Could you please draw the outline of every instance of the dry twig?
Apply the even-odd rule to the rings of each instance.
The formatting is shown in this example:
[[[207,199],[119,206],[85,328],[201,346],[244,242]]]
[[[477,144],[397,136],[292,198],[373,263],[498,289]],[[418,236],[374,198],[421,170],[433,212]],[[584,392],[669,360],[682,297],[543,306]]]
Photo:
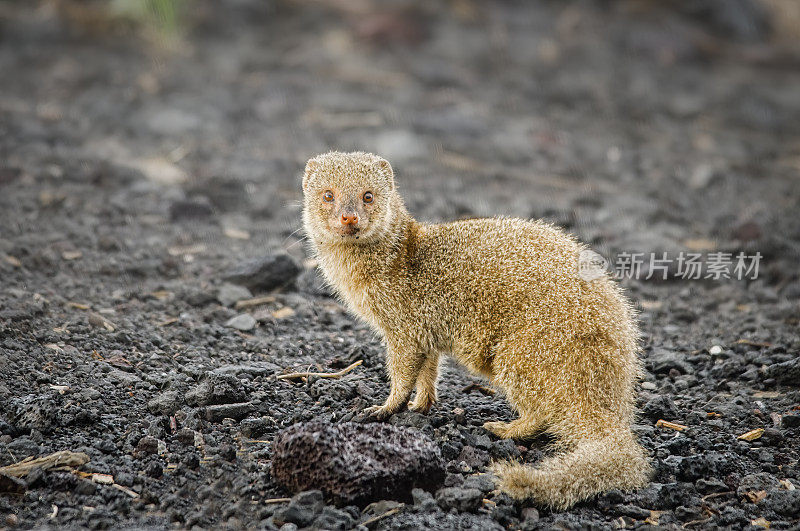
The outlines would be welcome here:
[[[299,372],[277,375],[276,379],[295,379],[311,377],[312,376],[322,378],[340,378],[354,369],[363,363],[363,360],[359,360],[337,372],[332,373],[310,372]]]
[[[373,524],[389,516],[396,514],[402,510],[403,506],[400,506],[373,517],[361,523],[362,526],[368,527]]]
[[[58,467],[75,467],[83,465],[89,461],[89,456],[84,453],[63,450],[46,456],[37,458],[29,457],[17,463],[5,466],[0,468],[0,472],[13,477],[24,477],[35,468],[40,468],[46,470]]]
[[[250,299],[240,300],[235,303],[235,309],[242,309],[249,308],[266,304],[271,303],[276,301],[276,297],[271,295],[266,296],[256,297]]]
[[[682,432],[687,429],[687,426],[680,424],[667,421],[663,420],[664,419],[660,419],[655,423],[656,427],[661,427],[668,428],[673,430]]]
[[[290,502],[291,498],[284,497],[282,498],[275,498],[264,500],[261,502],[264,504],[276,504]]]

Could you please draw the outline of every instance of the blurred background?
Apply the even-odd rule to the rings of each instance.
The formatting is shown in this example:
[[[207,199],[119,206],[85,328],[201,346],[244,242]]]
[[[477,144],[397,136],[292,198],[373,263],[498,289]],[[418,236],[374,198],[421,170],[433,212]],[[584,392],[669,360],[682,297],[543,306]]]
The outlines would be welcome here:
[[[131,281],[154,272],[166,276],[209,274],[237,257],[282,247],[302,259],[299,176],[308,157],[331,149],[373,151],[391,160],[412,213],[425,221],[496,215],[545,218],[567,228],[607,257],[623,251],[761,251],[763,281],[777,290],[799,290],[796,265],[800,249],[800,6],[796,0],[581,0],[577,1],[247,0],[50,0],[0,2],[0,225],[4,271],[60,265],[55,277],[114,273]]]

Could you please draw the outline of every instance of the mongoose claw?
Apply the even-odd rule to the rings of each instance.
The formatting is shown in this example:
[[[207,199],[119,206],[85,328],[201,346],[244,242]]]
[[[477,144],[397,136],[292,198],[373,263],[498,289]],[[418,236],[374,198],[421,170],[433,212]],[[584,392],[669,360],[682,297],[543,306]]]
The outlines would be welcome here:
[[[363,412],[365,421],[382,421],[387,419],[394,413],[389,410],[383,405],[376,405],[364,409]]]

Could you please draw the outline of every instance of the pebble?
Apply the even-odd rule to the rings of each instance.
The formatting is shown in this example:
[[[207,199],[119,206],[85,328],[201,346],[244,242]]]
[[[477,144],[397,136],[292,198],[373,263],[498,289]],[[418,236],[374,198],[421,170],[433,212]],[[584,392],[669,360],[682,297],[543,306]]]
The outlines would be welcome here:
[[[274,514],[272,518],[274,524],[280,526],[286,523],[290,523],[295,524],[300,527],[305,527],[311,524],[317,516],[322,510],[325,505],[322,492],[319,489],[300,492],[294,496],[286,507],[278,510]]]
[[[320,421],[294,424],[278,434],[273,445],[272,476],[280,485],[291,491],[303,490],[312,486],[321,489],[336,502],[346,504],[387,499],[410,500],[412,489],[416,487],[431,489],[441,484],[444,478],[444,464],[438,446],[427,436],[415,429],[376,423],[365,424],[350,422],[331,424]]]
[[[171,390],[160,394],[149,401],[147,404],[148,409],[151,413],[165,415],[173,415],[181,406],[184,402],[183,394],[175,390]]]
[[[247,287],[254,292],[264,292],[288,285],[295,280],[302,270],[300,264],[292,257],[286,253],[278,253],[251,259],[235,267],[222,276],[229,282]]]
[[[475,488],[451,487],[446,487],[436,492],[436,500],[439,506],[444,510],[455,509],[459,511],[468,512],[475,511],[481,506],[483,498],[483,492]]]
[[[246,416],[253,411],[253,405],[249,403],[235,403],[233,404],[225,404],[211,405],[206,407],[206,419],[212,422],[219,422],[226,418],[231,418],[237,420],[243,419]]]
[[[800,489],[790,490],[774,489],[769,492],[766,500],[768,507],[780,515],[791,518],[800,517]]]
[[[187,392],[185,396],[186,402],[191,405],[198,405],[203,406],[217,404],[226,404],[242,402],[246,400],[247,394],[241,381],[232,374],[219,374],[212,372],[207,372],[200,383],[194,388]]]
[[[238,301],[252,298],[252,293],[246,287],[230,283],[225,283],[218,288],[216,297],[218,302],[224,306],[232,306]]]
[[[169,206],[169,216],[171,221],[197,220],[210,218],[213,214],[213,208],[207,198],[198,198],[194,199],[176,200]]]
[[[225,324],[226,327],[233,328],[242,331],[249,331],[255,328],[257,322],[255,318],[250,314],[244,313],[235,316],[226,321]]]

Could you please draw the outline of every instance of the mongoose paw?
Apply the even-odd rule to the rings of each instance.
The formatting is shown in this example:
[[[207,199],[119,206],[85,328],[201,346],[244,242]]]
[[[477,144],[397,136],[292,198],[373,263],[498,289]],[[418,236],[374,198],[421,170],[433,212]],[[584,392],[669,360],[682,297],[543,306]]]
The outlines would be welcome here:
[[[382,421],[387,419],[395,412],[390,410],[383,405],[376,405],[364,409],[363,412],[365,416],[365,420],[371,420]]]
[[[415,401],[411,401],[413,402],[409,404],[408,409],[415,412],[423,414],[427,414],[430,410],[433,404],[433,401],[425,401],[418,403]]]

